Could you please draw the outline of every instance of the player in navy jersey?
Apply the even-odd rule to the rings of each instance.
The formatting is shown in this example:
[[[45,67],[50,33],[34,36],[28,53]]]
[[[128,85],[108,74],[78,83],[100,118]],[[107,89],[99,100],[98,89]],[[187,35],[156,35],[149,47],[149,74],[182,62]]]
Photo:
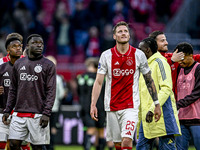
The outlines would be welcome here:
[[[90,115],[94,120],[98,121],[98,114],[96,105],[102,86],[103,81],[106,75],[106,81],[104,103],[107,116],[107,131],[106,140],[114,142],[116,150],[132,150],[132,143],[133,137],[138,120],[138,109],[140,102],[138,85],[139,87],[139,79],[140,73],[142,73],[146,82],[147,87],[155,105],[154,113],[156,122],[158,121],[161,114],[160,105],[158,101],[157,92],[152,78],[150,69],[148,65],[146,57],[143,52],[129,45],[130,34],[128,24],[124,21],[117,23],[113,29],[113,37],[116,41],[116,46],[103,52],[100,58],[96,79],[93,86],[91,102],[91,106]],[[149,119],[147,117],[147,122]]]
[[[15,62],[13,69],[13,74],[12,76],[6,108],[4,111],[3,120],[4,124],[7,124],[7,119],[14,107],[14,111],[10,125],[9,133],[10,145],[11,149],[20,150],[20,146],[23,140],[26,140],[32,144],[32,150],[42,150],[42,144],[49,144],[50,139],[49,132],[49,118],[51,114],[52,107],[54,103],[56,92],[56,69],[54,64],[49,60],[42,55],[43,50],[44,46],[43,40],[41,36],[37,34],[31,34],[27,39],[28,56],[22,58]]]
[[[0,65],[0,85],[2,90],[0,94],[0,118],[1,120],[3,115],[3,111],[6,107],[6,104],[8,95],[9,87],[10,86],[12,73],[13,65],[17,59],[19,59],[22,54],[22,45],[20,39],[17,37],[9,37],[11,38],[7,38],[5,45],[7,52],[8,52],[10,61],[7,62]],[[7,139],[8,139],[9,130],[9,126],[8,125],[4,125],[2,121],[0,121],[0,149],[5,149]],[[8,150],[8,145],[7,148]]]

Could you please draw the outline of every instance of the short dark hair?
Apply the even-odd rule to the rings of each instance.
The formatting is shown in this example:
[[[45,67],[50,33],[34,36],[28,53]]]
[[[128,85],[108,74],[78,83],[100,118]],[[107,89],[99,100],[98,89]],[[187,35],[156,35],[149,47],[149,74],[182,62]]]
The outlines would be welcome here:
[[[182,52],[186,54],[187,55],[193,54],[193,49],[192,45],[186,42],[181,42],[183,43],[179,43],[174,49],[175,52],[177,48],[178,50],[178,52]]]
[[[12,36],[14,37],[10,37],[6,40],[5,45],[6,50],[7,48],[10,43],[11,42],[17,40],[21,43],[20,39],[17,37],[16,37]]]
[[[144,39],[140,42],[144,42],[145,46],[146,44],[148,48],[149,47],[154,55],[154,53],[156,53],[158,48],[157,43],[153,38],[148,38],[150,37]]]
[[[6,40],[7,40],[13,37],[17,37],[20,41],[22,43],[23,42],[23,38],[22,35],[21,35],[18,33],[10,33],[12,34],[8,34],[7,38],[6,36]]]
[[[122,26],[126,26],[128,29],[129,31],[129,24],[123,21],[121,21],[117,23],[113,28],[113,34],[115,34],[116,30],[117,27]]]
[[[157,30],[155,31],[153,31],[153,32],[149,34],[149,37],[154,39],[155,41],[157,37],[157,36],[163,34],[164,34],[164,32]]]
[[[41,38],[43,37],[38,34],[32,34],[28,36],[26,44],[28,44],[32,37],[41,37]]]

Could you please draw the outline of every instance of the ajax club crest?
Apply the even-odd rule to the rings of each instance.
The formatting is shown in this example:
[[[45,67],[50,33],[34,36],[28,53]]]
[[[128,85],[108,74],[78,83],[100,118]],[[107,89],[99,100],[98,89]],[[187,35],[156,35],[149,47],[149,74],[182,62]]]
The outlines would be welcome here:
[[[42,65],[38,64],[36,65],[38,66],[35,66],[34,70],[36,73],[40,73],[42,70]]]

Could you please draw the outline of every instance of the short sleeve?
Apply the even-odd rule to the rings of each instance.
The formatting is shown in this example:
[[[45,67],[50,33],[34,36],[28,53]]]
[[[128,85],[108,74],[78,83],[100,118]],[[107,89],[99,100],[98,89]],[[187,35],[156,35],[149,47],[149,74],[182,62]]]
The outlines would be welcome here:
[[[98,69],[97,73],[102,74],[106,74],[108,69],[108,67],[106,61],[105,53],[101,53],[103,54],[100,56],[99,64],[98,65]]]
[[[140,64],[139,69],[140,67],[140,72],[143,74],[147,74],[150,70],[149,66],[148,65],[147,59],[145,55],[142,51],[139,50],[137,51],[141,51],[139,53],[140,60],[139,58]]]

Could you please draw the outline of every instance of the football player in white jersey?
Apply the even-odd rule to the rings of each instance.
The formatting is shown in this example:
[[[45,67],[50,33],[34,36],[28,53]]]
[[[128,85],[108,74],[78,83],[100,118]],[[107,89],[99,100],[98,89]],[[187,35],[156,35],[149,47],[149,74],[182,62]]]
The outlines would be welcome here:
[[[90,113],[92,118],[98,122],[98,112],[96,106],[97,100],[99,96],[104,78],[106,76],[106,84],[104,102],[105,106],[105,110],[107,114],[107,131],[106,140],[114,142],[116,150],[132,150],[132,143],[133,137],[138,120],[138,108],[140,103],[138,85],[139,87],[139,77],[140,73],[142,73],[146,82],[146,85],[153,100],[155,105],[154,116],[155,114],[155,120],[158,121],[160,117],[161,113],[160,105],[158,101],[156,88],[155,87],[147,61],[145,54],[141,51],[133,47],[129,43],[130,35],[129,31],[129,27],[127,23],[122,21],[122,22],[117,23],[113,29],[113,37],[116,41],[116,46],[103,52],[100,58],[96,79],[93,87]],[[147,122],[149,119],[147,117]]]

